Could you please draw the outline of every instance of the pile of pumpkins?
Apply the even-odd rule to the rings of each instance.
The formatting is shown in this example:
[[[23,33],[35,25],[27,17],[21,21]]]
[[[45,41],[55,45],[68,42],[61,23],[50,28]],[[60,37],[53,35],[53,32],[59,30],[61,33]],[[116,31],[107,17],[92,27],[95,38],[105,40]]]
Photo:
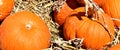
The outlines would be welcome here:
[[[83,44],[84,47],[87,48],[91,49],[92,50],[96,50],[94,49],[98,50],[102,49],[106,46],[111,42],[112,42],[115,37],[114,38],[115,34],[115,30],[114,32],[115,27],[120,28],[120,15],[119,11],[120,7],[118,6],[119,4],[119,0],[93,0],[93,3],[97,5],[99,7],[98,10],[97,8],[93,8],[93,9],[97,9],[97,10],[92,10],[88,8],[87,11],[86,10],[86,3],[85,0],[67,0],[63,5],[59,11],[56,10],[54,14],[54,18],[55,22],[57,22],[63,29],[63,33],[65,41],[66,40],[70,40],[76,38],[82,38],[84,39]],[[115,50],[120,50],[120,46],[119,44],[115,47],[110,47],[113,48],[118,48]],[[88,13],[88,15],[86,15],[86,11]],[[91,6],[89,5],[87,5],[87,6]],[[110,49],[113,50],[115,49]],[[89,1],[91,0],[87,0]]]
[[[100,9],[96,10],[98,11],[88,10],[88,16],[84,15],[86,14],[86,9],[84,0],[67,0],[62,6],[60,10],[61,11],[54,10],[54,18],[53,18],[63,29],[63,33],[64,37],[62,37],[66,40],[70,40],[76,38],[84,38],[83,45],[85,48],[89,48],[92,50],[97,49],[97,50],[101,49],[109,43],[113,41],[115,33],[114,29],[116,28],[114,27],[120,27],[120,23],[119,18],[120,20],[119,7],[119,2],[120,0],[92,0],[103,9],[103,11]],[[47,48],[51,47],[50,46],[50,38],[51,40],[50,32],[47,26],[43,20],[38,16],[32,12],[28,11],[24,11],[13,13],[15,14],[10,14],[14,6],[14,0],[0,0],[0,21],[2,22],[0,26],[0,48],[3,50],[39,50]],[[120,50],[120,44],[118,44],[108,49],[111,50],[115,50],[113,49]]]

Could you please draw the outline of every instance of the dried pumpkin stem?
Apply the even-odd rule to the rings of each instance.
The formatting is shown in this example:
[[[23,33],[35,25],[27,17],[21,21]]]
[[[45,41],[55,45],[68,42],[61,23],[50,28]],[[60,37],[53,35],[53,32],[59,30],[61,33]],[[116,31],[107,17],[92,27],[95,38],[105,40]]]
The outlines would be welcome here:
[[[93,7],[91,3],[90,4],[89,0],[84,0],[85,4],[85,16],[88,16],[88,9]]]
[[[31,25],[30,24],[26,24],[26,26],[25,26],[27,30],[30,30],[31,29]]]

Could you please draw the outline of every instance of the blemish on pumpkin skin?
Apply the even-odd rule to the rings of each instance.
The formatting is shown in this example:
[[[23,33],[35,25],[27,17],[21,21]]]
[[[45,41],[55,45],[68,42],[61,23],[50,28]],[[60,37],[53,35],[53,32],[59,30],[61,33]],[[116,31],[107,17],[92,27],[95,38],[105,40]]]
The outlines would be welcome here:
[[[4,4],[3,3],[3,2],[4,1],[0,0],[0,5]]]
[[[29,30],[31,29],[31,25],[30,24],[26,24],[25,27],[28,31]]]

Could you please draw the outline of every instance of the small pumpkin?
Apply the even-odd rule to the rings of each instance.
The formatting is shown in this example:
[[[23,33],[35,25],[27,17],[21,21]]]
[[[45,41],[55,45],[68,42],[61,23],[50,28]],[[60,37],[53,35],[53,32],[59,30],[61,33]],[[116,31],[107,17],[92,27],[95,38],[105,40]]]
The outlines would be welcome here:
[[[104,3],[106,1],[102,0],[92,0],[97,3],[95,4],[97,4],[101,7]],[[85,4],[84,0],[77,0],[77,1],[81,6],[85,6]]]
[[[107,50],[120,50],[120,44],[117,44],[117,45],[111,47]]]
[[[111,33],[113,36],[114,32],[114,25],[112,20],[104,14],[102,14],[106,16],[104,16],[106,21],[106,25],[107,25],[110,31],[111,32],[110,33],[105,29],[106,28],[102,26],[104,26],[102,20],[101,19],[103,18],[99,18],[99,20],[92,20],[92,19],[85,16],[84,16],[83,12],[80,12],[84,10],[83,8],[78,8],[74,10],[73,10],[71,14],[70,13],[69,17],[66,18],[63,28],[64,37],[67,41],[68,40],[75,38],[84,38],[83,45],[87,48],[95,49],[99,49],[106,45],[108,43],[112,41],[113,39],[114,38],[110,35],[108,35]]]
[[[120,5],[119,7],[120,3],[119,4],[120,0],[105,0],[105,4],[102,6],[104,11],[106,12],[104,13],[106,13],[113,18],[114,18],[113,21],[114,21],[115,25],[118,27],[120,27],[120,20],[119,22],[120,18],[120,12],[119,14],[120,9]],[[114,20],[115,19],[117,19],[119,20]]]
[[[0,0],[0,21],[1,21],[9,15],[12,10],[14,6],[14,0]]]
[[[42,19],[33,13],[28,11],[21,11],[23,12],[18,12],[14,14],[9,16],[2,22],[0,30],[1,46],[2,50],[39,50],[44,49],[48,47],[49,47],[50,43],[50,32],[47,26]]]
[[[64,22],[66,18],[71,12],[73,9],[72,9],[68,6],[66,2],[65,1],[60,10],[60,11],[55,10],[54,13],[54,18],[55,22],[56,22],[60,25],[62,25]]]

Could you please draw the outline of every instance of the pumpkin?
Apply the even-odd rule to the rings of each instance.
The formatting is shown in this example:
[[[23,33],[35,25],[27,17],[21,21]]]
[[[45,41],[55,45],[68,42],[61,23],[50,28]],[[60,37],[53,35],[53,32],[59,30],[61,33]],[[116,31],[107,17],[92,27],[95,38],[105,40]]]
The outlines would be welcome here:
[[[9,15],[12,10],[14,6],[14,0],[0,0],[0,21],[1,21],[6,17]]]
[[[78,7],[79,7],[79,3],[75,0],[66,0],[66,2],[70,8],[74,9]]]
[[[47,26],[42,19],[33,13],[28,11],[21,11],[23,12],[18,12],[14,14],[9,16],[2,22],[0,30],[1,46],[2,50],[39,50],[44,49],[48,47],[49,47],[50,43],[50,32]]]
[[[72,9],[68,6],[66,2],[65,1],[60,10],[60,11],[55,10],[54,13],[54,18],[55,22],[56,22],[60,25],[62,25],[64,22],[67,16],[71,13]]]
[[[117,45],[111,47],[107,50],[120,50],[120,44],[117,44]]]
[[[83,38],[84,39],[83,43],[83,47],[84,46],[87,48],[95,49],[99,49],[106,45],[108,43],[112,41],[113,39],[113,37],[109,34],[112,34],[113,36],[114,32],[114,25],[112,20],[108,17],[106,16],[108,15],[103,14],[105,18],[106,22],[105,20],[107,26],[108,26],[110,33],[104,28],[106,27],[102,27],[106,25],[103,25],[104,21],[103,23],[101,19],[102,19],[100,16],[99,20],[92,20],[92,19],[85,16],[84,17],[85,12],[84,11],[83,13],[84,9],[80,7],[81,8],[78,8],[72,11],[72,13],[68,16],[70,17],[67,17],[64,24],[63,29],[64,38],[67,40],[69,40],[75,38]]]
[[[97,3],[95,4],[97,4],[101,7],[104,3],[106,1],[102,0],[92,0]],[[77,0],[77,1],[81,6],[85,6],[85,4],[84,0]]]
[[[114,20],[115,25],[119,27],[120,27],[120,20],[119,22],[120,18],[120,14],[119,12],[120,10],[120,5],[119,7],[120,3],[119,5],[120,0],[105,0],[105,2],[104,6],[102,6],[105,12],[110,16],[115,19],[119,19],[118,20]]]

